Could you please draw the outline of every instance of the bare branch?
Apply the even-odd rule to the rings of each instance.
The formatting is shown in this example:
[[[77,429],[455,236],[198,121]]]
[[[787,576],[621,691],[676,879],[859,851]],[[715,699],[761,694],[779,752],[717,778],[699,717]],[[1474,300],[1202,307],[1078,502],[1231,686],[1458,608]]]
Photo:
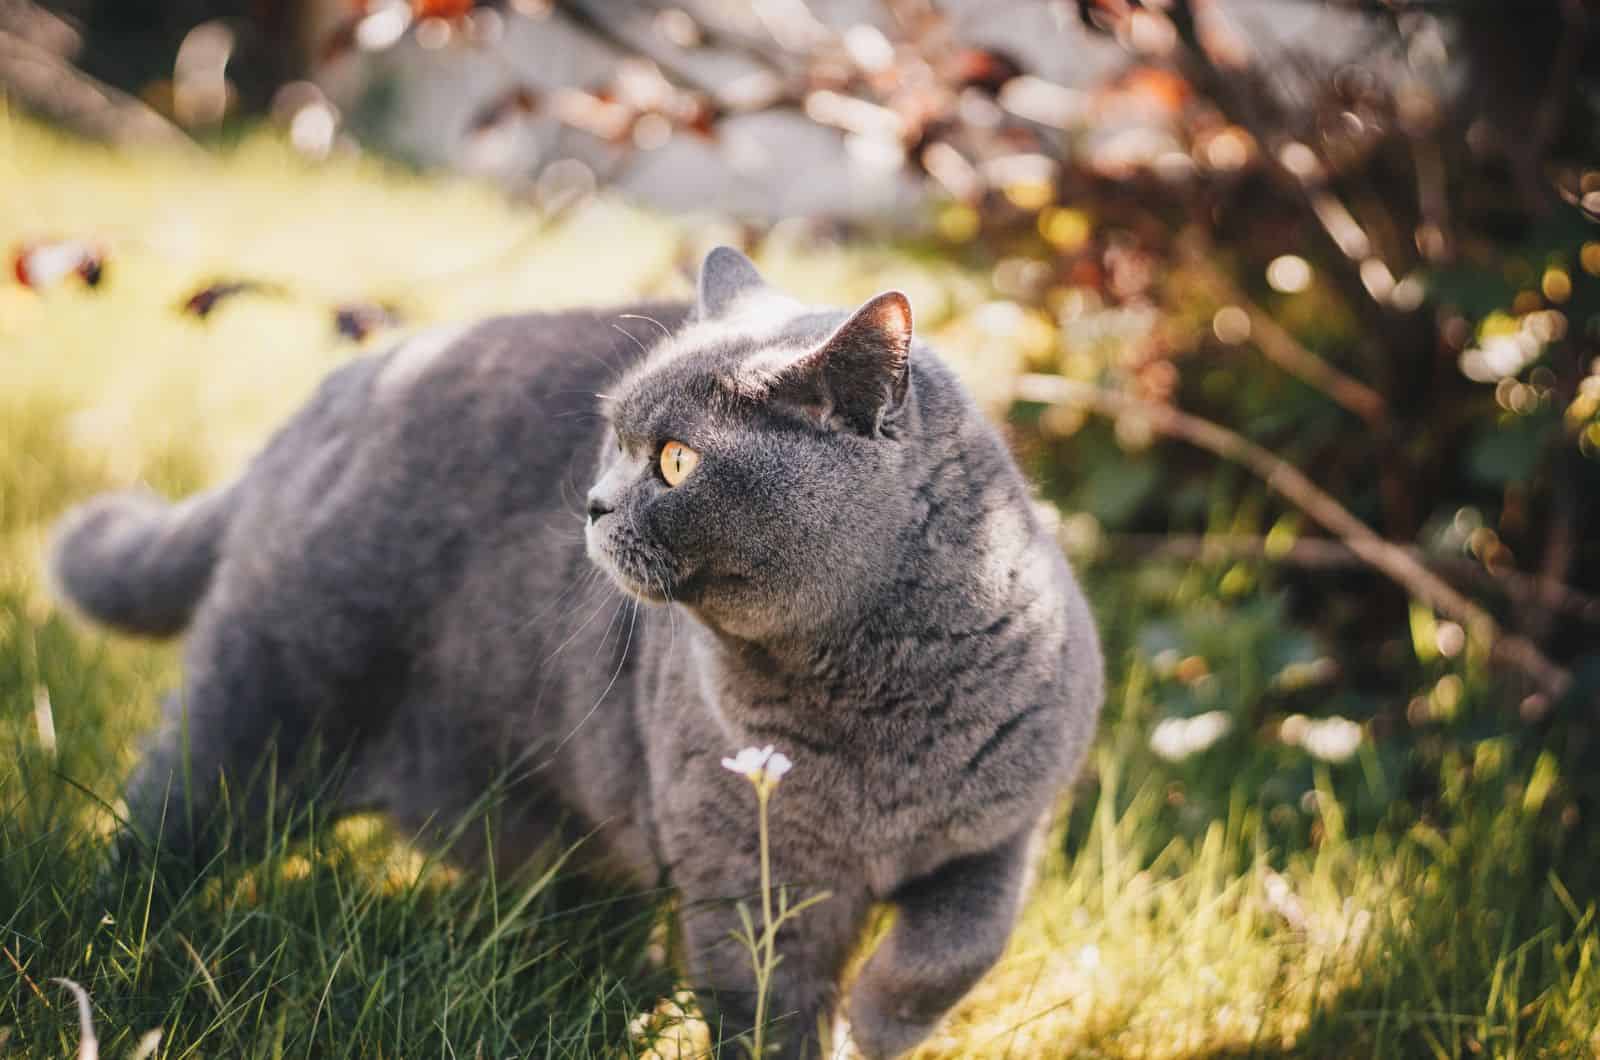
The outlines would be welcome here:
[[[712,81],[685,62],[673,48],[663,46],[648,35],[637,35],[590,8],[583,0],[556,0],[554,8],[569,25],[622,54],[643,56],[652,61],[675,86],[707,95],[723,106],[731,106],[738,101],[726,99],[725,86]],[[760,48],[718,32],[702,23],[696,23],[706,42],[719,49],[734,53],[757,66],[761,77],[771,85],[766,92],[759,93],[760,109],[797,104],[801,94],[797,84],[798,58],[778,47]]]
[[[194,148],[194,143],[179,128],[136,99],[85,74],[60,55],[17,34],[0,30],[0,93],[12,96],[18,103],[81,134],[102,141],[119,144],[155,144],[160,146]]]
[[[1491,658],[1525,674],[1554,701],[1571,689],[1572,675],[1545,656],[1539,647],[1527,639],[1504,631],[1490,613],[1426,568],[1414,555],[1380,536],[1293,465],[1229,429],[1174,408],[1087,383],[1057,376],[1026,374],[1019,378],[1016,394],[1021,400],[1078,406],[1108,417],[1135,416],[1159,433],[1183,440],[1246,468],[1318,524],[1339,537],[1357,556],[1401,585],[1407,592],[1462,624],[1477,641],[1488,646]]]
[[[1376,390],[1342,372],[1299,342],[1270,314],[1250,298],[1198,248],[1192,247],[1187,252],[1187,264],[1199,274],[1213,295],[1221,301],[1242,306],[1250,319],[1252,341],[1266,358],[1290,374],[1316,389],[1384,434],[1388,432],[1387,402]]]
[[[0,0],[0,31],[12,34],[52,54],[69,59],[76,55],[82,44],[81,35],[70,24],[53,13],[45,10],[30,0]]]
[[[1208,562],[1261,561],[1315,571],[1336,572],[1370,568],[1370,564],[1342,541],[1318,537],[1300,537],[1283,547],[1274,547],[1262,536],[1235,534],[1129,534],[1109,535],[1102,544],[1114,556],[1143,559],[1199,560]],[[1585,622],[1600,623],[1600,599],[1540,574],[1488,569],[1471,557],[1430,554],[1414,546],[1390,543],[1413,556],[1420,563],[1456,579],[1473,582],[1502,592],[1516,604],[1534,604]]]
[[[1325,187],[1319,161],[1311,173],[1305,167],[1291,168],[1280,155],[1280,149],[1289,144],[1288,123],[1265,91],[1251,91],[1252,79],[1238,71],[1221,70],[1202,41],[1192,0],[1175,0],[1169,14],[1182,45],[1179,62],[1183,74],[1233,122],[1247,130],[1260,147],[1263,169],[1283,193],[1298,201],[1317,222],[1316,229],[1329,251],[1328,260],[1343,266],[1334,272],[1342,293],[1377,329],[1383,325],[1387,307],[1362,275],[1362,266],[1370,261],[1379,263],[1372,240],[1342,200]],[[1251,56],[1253,70],[1261,69]]]

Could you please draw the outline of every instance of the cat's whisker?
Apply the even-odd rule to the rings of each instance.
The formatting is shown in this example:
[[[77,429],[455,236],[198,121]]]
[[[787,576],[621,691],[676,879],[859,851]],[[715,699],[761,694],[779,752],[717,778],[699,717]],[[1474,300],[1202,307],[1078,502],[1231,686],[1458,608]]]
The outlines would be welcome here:
[[[553,613],[569,604],[574,610],[586,606],[592,586],[592,581],[587,574],[576,576],[567,587],[536,609],[530,612],[522,621],[519,628],[524,630],[533,624],[547,618]]]
[[[578,579],[581,590],[585,595],[584,603],[596,598],[597,592],[603,603],[609,601],[618,593],[618,589],[600,568],[593,566]]]
[[[642,353],[648,354],[648,349],[642,341],[619,325],[613,324],[614,329],[628,338],[636,344]]]
[[[615,374],[620,365],[608,360],[599,353],[591,349],[581,349],[576,352],[578,352],[606,370],[609,374]]]
[[[567,587],[546,602],[544,606],[531,613],[515,626],[518,632],[524,632],[534,624],[549,615],[567,602],[589,593],[593,590],[597,582],[603,578],[603,572],[591,565],[586,571],[575,577]],[[583,607],[584,603],[578,603],[574,606]],[[602,608],[607,601],[603,600],[600,606]]]
[[[575,629],[544,661],[544,665],[548,665],[589,626],[610,601],[609,598],[604,598],[584,622]]]
[[[612,630],[616,625],[618,617],[620,617],[631,598],[625,594],[620,594],[621,599],[596,647],[593,658],[598,658],[610,638]]]
[[[616,684],[625,666],[633,640],[633,635],[639,613],[640,605],[637,600],[632,600],[632,610],[627,633],[617,664],[609,681],[594,703],[557,745],[552,752],[552,756],[560,751],[594,715]]]
[[[569,479],[564,477],[560,481],[560,496],[563,508],[568,514],[573,515],[581,522],[587,522],[587,517],[583,510],[583,505],[574,503],[577,499],[576,492],[578,487]],[[569,490],[572,494],[569,500]]]
[[[620,314],[618,319],[633,319],[642,320],[651,323],[661,330],[663,336],[669,339],[672,337],[672,333],[665,325],[655,318],[651,316],[643,314],[633,314]]]
[[[664,577],[657,576],[656,581],[661,590],[666,602],[666,606],[669,622],[669,651],[675,644],[676,631],[675,618],[675,610],[668,585]]]

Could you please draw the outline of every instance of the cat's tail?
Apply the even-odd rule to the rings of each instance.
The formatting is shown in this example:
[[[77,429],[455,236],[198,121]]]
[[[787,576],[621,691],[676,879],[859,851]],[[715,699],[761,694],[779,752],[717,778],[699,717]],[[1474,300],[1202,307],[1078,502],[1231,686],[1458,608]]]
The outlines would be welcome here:
[[[221,551],[221,543],[237,504],[234,486],[227,486],[171,504],[146,491],[103,494],[70,511],[56,527],[49,567],[58,592],[89,617],[124,632],[166,637],[183,631],[204,594]]]

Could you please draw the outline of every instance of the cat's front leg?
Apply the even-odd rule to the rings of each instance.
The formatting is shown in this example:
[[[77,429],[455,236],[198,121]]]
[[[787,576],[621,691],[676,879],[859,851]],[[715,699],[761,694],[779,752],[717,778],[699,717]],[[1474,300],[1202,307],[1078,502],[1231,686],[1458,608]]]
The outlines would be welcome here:
[[[899,911],[893,928],[865,966],[850,997],[849,1012],[852,1040],[864,1056],[877,1060],[898,1056],[923,1041],[944,1015],[998,959],[1006,943],[1022,900],[1031,846],[1029,830],[987,852],[950,861],[928,875],[902,885],[890,898]]]
[[[835,1008],[837,977],[868,906],[864,897],[839,892],[835,887],[792,887],[790,905],[826,889],[829,896],[803,910],[777,933],[775,950],[780,959],[769,981],[763,1019],[767,1043],[777,1044],[766,1056],[795,1060],[820,1056],[819,1028]],[[735,936],[743,931],[738,905],[728,894],[741,894],[759,940],[763,926],[759,886],[754,877],[730,890],[730,880],[724,876],[717,884],[709,880],[678,884],[682,895],[682,926],[689,976],[704,1010],[724,1041],[752,1031],[757,1019],[756,955]]]

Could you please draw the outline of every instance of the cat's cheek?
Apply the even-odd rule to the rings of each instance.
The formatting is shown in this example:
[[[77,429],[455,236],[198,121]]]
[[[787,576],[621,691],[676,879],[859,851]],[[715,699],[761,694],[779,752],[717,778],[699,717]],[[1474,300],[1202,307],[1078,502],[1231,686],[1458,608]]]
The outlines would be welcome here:
[[[603,540],[604,533],[592,522],[585,527],[585,551],[590,562],[603,571],[609,574],[613,571],[613,565],[604,547]]]
[[[653,551],[645,547],[631,531],[608,520],[604,523],[591,522],[586,526],[585,543],[588,557],[619,589],[637,598],[652,602],[664,602],[667,598],[669,580],[653,559]]]
[[[626,550],[620,547],[612,523],[615,517],[610,517],[603,523],[592,521],[585,526],[585,538],[586,552],[590,561],[616,581],[627,581],[629,572],[624,554]]]

